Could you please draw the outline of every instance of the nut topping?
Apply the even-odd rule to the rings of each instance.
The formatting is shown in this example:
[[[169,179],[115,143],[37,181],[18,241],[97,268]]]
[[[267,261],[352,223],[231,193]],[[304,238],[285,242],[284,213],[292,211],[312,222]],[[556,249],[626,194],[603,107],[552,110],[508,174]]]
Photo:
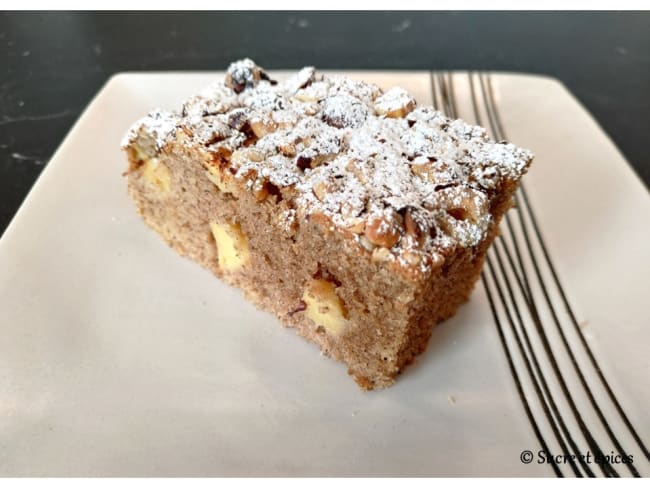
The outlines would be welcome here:
[[[391,248],[397,243],[400,237],[400,230],[395,220],[384,216],[373,216],[368,219],[365,229],[365,237],[373,244],[386,248]]]
[[[382,247],[376,247],[372,253],[372,257],[371,258],[373,262],[385,262],[390,260],[394,257],[388,248]]]
[[[329,187],[328,186],[327,182],[323,181],[319,181],[314,184],[313,191],[317,198],[322,201],[324,200],[328,192]]]
[[[358,217],[350,220],[350,225],[346,228],[351,232],[357,234],[364,234],[366,224],[365,219]]]
[[[383,92],[374,85],[339,76],[323,76],[310,67],[274,86],[262,69],[247,59],[232,64],[224,82],[215,83],[186,101],[181,112],[156,110],[135,124],[123,140],[135,172],[147,158],[163,158],[168,151],[201,152],[210,179],[220,191],[237,198],[246,190],[259,200],[283,199],[292,213],[291,222],[311,222],[327,233],[339,231],[378,258],[395,259],[403,266],[431,270],[430,254],[451,255],[456,247],[475,247],[487,237],[495,216],[491,212],[501,187],[511,188],[526,171],[532,157],[528,151],[491,140],[485,130],[445,116],[431,107],[419,106],[402,88]],[[150,165],[151,179],[164,190],[164,168]],[[143,157],[134,154],[134,147],[142,147]],[[416,257],[404,254],[413,251]]]
[[[420,225],[415,219],[414,212],[412,208],[407,208],[404,215],[404,221],[405,231],[408,236],[410,236],[419,242],[423,239],[424,234]]]
[[[295,157],[296,155],[296,148],[294,144],[290,143],[286,142],[288,143],[283,143],[278,145],[278,151],[283,155],[287,157]]]
[[[232,63],[228,68],[225,80],[225,84],[235,92],[238,94],[246,89],[255,87],[261,80],[265,80],[274,83],[262,69],[251,60],[247,58],[243,60]]]
[[[328,125],[338,128],[355,128],[361,126],[365,121],[368,116],[368,108],[358,98],[348,95],[341,94],[326,98],[323,104],[323,119]]]
[[[365,236],[366,235],[361,235],[359,238],[359,242],[363,248],[370,252],[374,250],[376,246],[368,240]]]
[[[250,161],[253,162],[260,162],[264,160],[264,154],[260,151],[256,149],[252,148],[243,148],[232,153],[231,158],[231,162],[236,166],[242,165]]]
[[[249,121],[249,124],[252,131],[257,138],[261,138],[265,136],[270,133],[274,132],[277,128],[277,124],[271,119],[267,120],[263,120],[258,118],[254,118]]]
[[[296,165],[303,171],[309,168],[311,168],[312,159],[313,158],[304,156],[300,155],[296,160]]]
[[[414,109],[416,105],[415,100],[403,89],[396,86],[375,100],[375,111],[378,115],[382,115],[388,118],[400,118],[404,117]]]

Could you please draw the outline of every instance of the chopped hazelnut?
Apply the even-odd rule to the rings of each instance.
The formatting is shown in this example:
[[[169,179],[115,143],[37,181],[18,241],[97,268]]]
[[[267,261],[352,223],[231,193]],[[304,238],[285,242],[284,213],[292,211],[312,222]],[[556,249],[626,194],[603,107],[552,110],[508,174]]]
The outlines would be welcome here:
[[[385,247],[378,247],[373,250],[372,256],[372,262],[384,262],[390,260],[392,256],[390,250]]]
[[[298,101],[303,102],[318,102],[319,99],[317,95],[312,92],[311,92],[301,89],[295,94],[293,98]]]
[[[365,228],[365,237],[373,244],[386,248],[390,248],[397,243],[400,237],[400,230],[395,219],[390,219],[385,216],[373,216],[368,219]]]
[[[274,121],[270,120],[263,121],[259,119],[252,119],[249,123],[251,129],[257,138],[261,138],[268,134],[273,132],[277,129],[277,125]]]
[[[487,205],[487,200],[483,198],[483,194],[477,190],[465,187],[452,187],[440,191],[442,201],[448,215],[459,221],[467,220],[474,223],[478,220],[481,214],[485,212],[485,208],[480,207]]]
[[[401,259],[407,264],[411,266],[417,266],[421,261],[421,254],[413,250],[406,250],[401,254]]]
[[[406,234],[417,238],[421,235],[421,230],[418,223],[414,220],[413,213],[412,209],[408,208],[404,215],[404,221]]]
[[[296,160],[296,165],[303,171],[309,168],[311,168],[312,158],[310,157],[303,156],[299,156]]]
[[[278,151],[282,154],[287,157],[295,157],[296,153],[296,148],[294,144],[288,143],[283,144],[278,146]]]
[[[363,170],[362,171],[362,166],[360,162],[352,158],[348,163],[345,168],[355,176],[361,183],[366,184],[367,182],[367,177]]]
[[[389,118],[399,118],[404,117],[414,109],[416,105],[415,100],[403,89],[396,86],[375,100],[375,112],[379,115],[383,115]]]
[[[374,250],[376,246],[372,243],[363,235],[359,236],[359,241],[362,247],[366,250],[370,252]]]
[[[364,218],[358,217],[350,219],[350,224],[345,228],[351,232],[358,234],[363,234],[365,230],[366,223]]]
[[[243,148],[233,152],[231,156],[231,162],[236,166],[238,166],[250,162],[260,162],[264,160],[264,154],[260,151],[253,148]]]
[[[317,198],[322,202],[325,198],[328,192],[329,188],[327,182],[323,181],[319,181],[314,184],[314,185],[312,189]]]
[[[264,201],[269,194],[267,187],[264,184],[263,180],[257,180],[253,187],[253,193],[257,201]]]
[[[228,68],[225,80],[225,84],[236,93],[240,93],[246,89],[254,87],[262,80],[268,81],[274,85],[274,81],[270,79],[266,73],[250,59],[244,59],[231,64]]]

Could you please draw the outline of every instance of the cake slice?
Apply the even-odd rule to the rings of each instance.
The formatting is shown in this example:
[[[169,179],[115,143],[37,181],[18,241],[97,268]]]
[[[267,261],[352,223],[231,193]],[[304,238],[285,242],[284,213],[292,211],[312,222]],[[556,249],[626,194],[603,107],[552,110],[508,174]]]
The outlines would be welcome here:
[[[346,363],[350,374],[363,389],[386,387],[426,347],[433,325],[451,316],[470,295],[499,222],[532,158],[531,153],[507,143],[490,140],[483,128],[447,118],[431,107],[419,105],[405,90],[396,87],[384,92],[377,86],[337,76],[322,76],[309,66],[279,84],[248,58],[231,64],[224,79],[185,101],[179,112],[155,110],[132,126],[122,143],[128,157],[128,189],[146,223],[180,254],[191,258],[228,283],[242,289],[248,299],[321,348],[324,353]]]

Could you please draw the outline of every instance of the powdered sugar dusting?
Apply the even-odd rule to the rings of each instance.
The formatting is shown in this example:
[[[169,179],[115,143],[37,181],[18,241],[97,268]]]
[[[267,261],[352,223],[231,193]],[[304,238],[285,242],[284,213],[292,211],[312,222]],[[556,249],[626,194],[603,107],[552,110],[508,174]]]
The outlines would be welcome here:
[[[169,137],[176,129],[178,122],[178,118],[175,114],[158,109],[156,109],[147,116],[141,119],[134,124],[124,137],[121,142],[122,147],[126,147],[134,141],[140,136],[144,136],[148,138],[153,147],[153,151],[159,151],[166,143]]]
[[[403,110],[405,108],[412,109],[416,103],[414,99],[409,95],[407,91],[400,87],[394,87],[381,96],[377,99],[374,106],[377,113],[383,115]]]
[[[430,107],[419,107],[405,90],[395,87],[384,94],[378,86],[336,76],[324,77],[309,66],[282,83],[276,83],[248,58],[231,64],[224,83],[215,83],[185,102],[180,113],[155,111],[135,124],[123,141],[124,146],[149,143],[149,150],[162,151],[171,140],[177,145],[182,134],[184,144],[216,155],[231,154],[228,171],[252,192],[265,181],[277,186],[291,207],[278,224],[286,230],[297,220],[318,214],[328,219],[333,228],[345,232],[374,258],[395,261],[403,266],[425,270],[454,248],[476,246],[485,238],[492,220],[490,204],[504,181],[516,181],[524,174],[533,157],[529,152],[509,144],[491,140],[483,128],[447,118]],[[381,225],[370,234],[365,224],[373,219],[381,219]],[[382,245],[383,235],[391,253],[377,252]],[[399,229],[399,238],[393,240],[395,229]]]

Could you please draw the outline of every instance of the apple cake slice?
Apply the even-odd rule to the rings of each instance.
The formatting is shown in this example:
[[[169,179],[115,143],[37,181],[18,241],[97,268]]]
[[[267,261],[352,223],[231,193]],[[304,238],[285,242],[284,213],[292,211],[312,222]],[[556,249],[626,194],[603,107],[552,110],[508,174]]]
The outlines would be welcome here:
[[[224,79],[185,101],[179,112],[155,110],[132,126],[122,143],[128,157],[128,189],[146,223],[156,231],[180,254],[195,260],[228,283],[242,289],[249,300],[276,315],[281,322],[320,346],[323,352],[346,363],[353,378],[366,390],[390,385],[400,371],[424,350],[434,325],[451,316],[470,295],[499,222],[532,158],[528,151],[489,139],[483,128],[447,118],[431,107],[420,105],[400,87],[383,92],[378,86],[337,76],[322,76],[309,66],[279,84],[247,58],[231,64]]]

